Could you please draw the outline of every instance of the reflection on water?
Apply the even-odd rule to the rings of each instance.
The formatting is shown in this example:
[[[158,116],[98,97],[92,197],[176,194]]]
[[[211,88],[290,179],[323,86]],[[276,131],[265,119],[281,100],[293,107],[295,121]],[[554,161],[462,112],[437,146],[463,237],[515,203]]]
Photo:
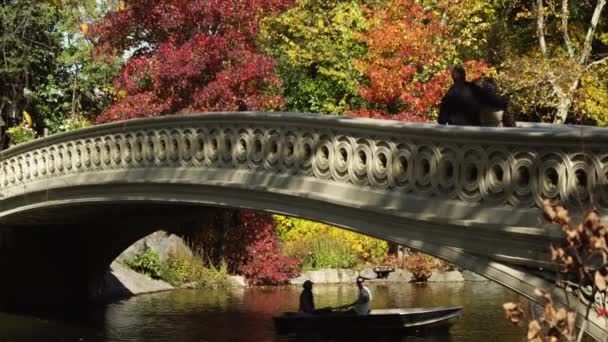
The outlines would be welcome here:
[[[0,315],[0,341],[205,341],[271,341],[275,342],[292,341],[454,341],[522,341],[524,328],[510,325],[503,319],[501,306],[504,301],[519,301],[516,294],[498,285],[487,282],[437,283],[420,286],[409,284],[369,284],[373,295],[372,308],[439,306],[464,306],[460,319],[453,325],[448,334],[417,336],[338,336],[300,335],[277,336],[274,331],[272,316],[282,311],[296,311],[300,287],[277,287],[222,290],[182,290],[138,296],[101,307],[84,315],[79,322],[69,324],[4,315]],[[354,285],[316,285],[313,290],[317,307],[334,306],[351,302],[356,298],[357,290]]]

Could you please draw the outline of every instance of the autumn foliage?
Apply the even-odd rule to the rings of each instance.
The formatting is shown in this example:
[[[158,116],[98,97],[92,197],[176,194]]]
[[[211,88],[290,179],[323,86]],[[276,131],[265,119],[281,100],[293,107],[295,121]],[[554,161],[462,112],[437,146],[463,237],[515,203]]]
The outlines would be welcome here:
[[[100,56],[130,56],[115,82],[113,92],[116,101],[97,118],[98,122],[103,122],[195,111],[235,111],[244,105],[250,110],[264,110],[276,108],[282,99],[274,93],[280,83],[274,73],[275,61],[256,51],[255,41],[259,28],[259,21],[263,16],[280,11],[290,5],[289,0],[127,0],[115,11],[110,13],[89,32],[97,42],[96,53]],[[284,283],[297,273],[294,260],[283,256],[275,236],[272,217],[252,212],[240,212],[239,226],[228,230],[227,235],[220,238],[226,240],[223,256],[231,271],[245,275],[252,284],[275,284]]]
[[[289,5],[291,1],[281,0],[130,0],[125,2],[124,9],[109,13],[90,33],[97,41],[97,54],[122,55],[131,55],[115,83],[114,95],[117,101],[98,118],[99,122],[111,121],[192,111],[235,111],[242,102],[251,110],[264,110],[276,108],[281,102],[281,98],[275,94],[275,90],[280,84],[274,73],[274,60],[256,51],[254,43],[259,27],[259,19],[265,15],[279,11]]]
[[[368,46],[368,54],[354,63],[357,69],[367,76],[368,83],[359,88],[360,95],[367,101],[368,106],[361,109],[355,109],[350,112],[352,116],[379,118],[408,121],[425,121],[430,120],[442,97],[451,83],[449,70],[456,57],[452,43],[445,26],[440,23],[440,19],[434,12],[425,10],[419,2],[412,0],[390,0],[387,5],[365,9],[372,28],[361,37]],[[465,64],[469,76],[476,78],[488,69],[485,63],[476,61],[470,61]]]
[[[563,285],[578,295],[578,299],[586,304],[585,320],[594,312],[599,317],[606,316],[608,312],[606,306],[608,274],[608,229],[600,220],[599,212],[593,208],[584,214],[581,223],[575,224],[565,208],[545,200],[544,205],[544,214],[548,220],[561,226],[564,233],[564,239],[558,244],[550,245],[552,260],[558,262],[561,266],[560,272]],[[531,342],[556,341],[573,341],[577,338],[575,326],[577,314],[572,308],[558,305],[554,300],[551,292],[539,289],[535,289],[535,294],[545,302],[543,318],[529,321],[527,339]],[[517,303],[505,303],[503,307],[507,319],[516,324],[524,319],[524,312]]]
[[[287,284],[290,278],[298,275],[297,262],[294,258],[283,256],[277,239],[274,233],[274,222],[272,216],[265,214],[261,214],[250,211],[241,211],[240,216],[240,228],[233,231],[240,235],[233,237],[233,243],[230,244],[230,251],[225,255],[236,268],[238,272],[246,277],[249,283],[257,285],[268,285]]]

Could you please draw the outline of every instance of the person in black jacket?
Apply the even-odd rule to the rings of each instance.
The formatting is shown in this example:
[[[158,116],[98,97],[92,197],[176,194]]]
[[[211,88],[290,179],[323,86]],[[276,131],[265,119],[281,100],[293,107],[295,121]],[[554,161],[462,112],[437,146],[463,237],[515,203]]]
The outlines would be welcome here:
[[[482,125],[482,114],[490,112],[501,111],[505,111],[507,106],[508,101],[506,97],[498,95],[491,86],[483,87],[473,82],[466,81],[466,75],[465,70],[461,67],[457,67],[452,70],[451,75],[454,83],[442,99],[440,106],[438,124],[479,126]]]
[[[299,311],[304,313],[315,314],[315,309],[314,300],[312,290],[313,282],[307,279],[303,284],[303,290],[300,295]]]

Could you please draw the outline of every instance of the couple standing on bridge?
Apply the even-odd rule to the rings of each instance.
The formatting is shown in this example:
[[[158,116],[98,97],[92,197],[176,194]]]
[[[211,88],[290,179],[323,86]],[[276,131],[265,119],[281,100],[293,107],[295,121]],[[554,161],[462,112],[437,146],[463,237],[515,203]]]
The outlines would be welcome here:
[[[440,106],[438,121],[439,124],[476,126],[511,127],[516,127],[515,122],[507,110],[508,102],[508,98],[498,94],[496,82],[491,78],[487,78],[473,82],[466,81],[466,75],[465,70],[461,67],[455,67],[451,73],[453,84],[442,99]]]
[[[332,308],[324,308],[317,310],[315,308],[312,290],[313,284],[311,280],[306,280],[303,284],[303,289],[300,295],[300,299],[299,312],[306,314],[315,314],[320,312],[338,310],[342,310],[348,308],[352,308],[344,313],[347,313],[361,315],[367,315],[369,312],[369,303],[371,302],[372,296],[370,291],[365,284],[365,278],[359,276],[356,280],[356,284],[359,290],[359,293],[356,301],[350,304]]]

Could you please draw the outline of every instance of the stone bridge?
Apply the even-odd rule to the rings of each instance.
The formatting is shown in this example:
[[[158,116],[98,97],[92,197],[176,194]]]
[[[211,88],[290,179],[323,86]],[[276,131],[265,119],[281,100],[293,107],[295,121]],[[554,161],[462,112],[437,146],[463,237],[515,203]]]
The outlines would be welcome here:
[[[518,129],[444,126],[305,114],[241,112],[179,115],[112,123],[60,134],[18,146],[0,153],[0,265],[3,275],[0,304],[7,308],[24,304],[24,298],[62,302],[81,296],[92,296],[97,286],[95,281],[115,256],[140,237],[159,228],[178,225],[203,217],[214,207],[245,208],[312,219],[413,247],[481,274],[531,298],[535,287],[547,288],[555,267],[548,261],[548,243],[560,237],[560,230],[542,220],[542,199],[548,198],[567,204],[571,212],[579,214],[593,203],[605,216],[608,211],[608,128],[522,124]],[[598,337],[604,329],[597,322],[590,325],[590,332]]]

